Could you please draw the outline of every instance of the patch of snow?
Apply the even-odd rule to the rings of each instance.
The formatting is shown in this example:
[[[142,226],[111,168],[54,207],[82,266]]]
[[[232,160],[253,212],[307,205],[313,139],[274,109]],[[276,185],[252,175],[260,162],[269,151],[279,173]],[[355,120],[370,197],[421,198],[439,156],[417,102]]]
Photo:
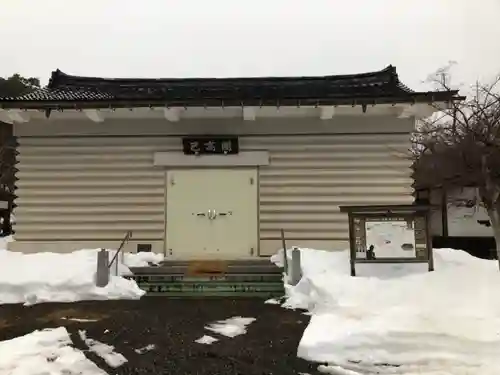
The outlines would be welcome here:
[[[272,298],[267,300],[263,303],[268,304],[273,304],[277,305],[280,304],[280,301],[276,299],[275,299]]]
[[[219,340],[218,339],[208,335],[205,335],[200,338],[194,341],[197,343],[201,344],[210,345],[215,342]]]
[[[152,265],[157,265],[164,260],[164,255],[160,253],[148,252],[140,252],[138,253],[124,253],[124,264],[128,267],[146,267]]]
[[[335,374],[360,374],[365,373],[396,374],[500,374],[500,301],[497,297],[500,275],[496,261],[475,258],[463,251],[448,249],[434,249],[435,272],[427,272],[427,264],[356,264],[357,277],[350,276],[348,251],[334,252],[309,249],[300,249],[303,277],[296,286],[286,285],[287,298],[284,307],[307,309],[312,316],[299,345],[298,355],[306,359],[329,363],[323,370]],[[273,262],[281,261],[282,251],[271,258]],[[291,260],[291,249],[287,254]]]
[[[70,346],[72,342],[68,333],[64,327],[43,330],[41,331],[35,331],[29,334],[10,340],[0,342],[0,374],[5,375],[9,374],[28,375],[46,374],[57,375],[79,374],[92,375],[103,375],[107,374],[84,356],[83,352]]]
[[[254,318],[237,316],[231,318],[213,323],[204,328],[213,332],[218,333],[227,337],[233,337],[247,333],[246,327],[257,319]]]
[[[90,350],[100,357],[111,367],[116,368],[122,365],[127,362],[127,359],[121,354],[114,351],[114,347],[86,337],[86,332],[83,330],[79,330],[79,337],[83,340]]]
[[[8,235],[10,236],[0,237],[0,251],[2,250],[6,250],[8,246],[8,243],[13,242],[14,242],[14,238],[12,235]]]
[[[95,279],[98,249],[86,250],[85,249],[69,253],[53,253],[47,252],[23,254],[18,252],[0,251],[0,304],[13,303],[22,303],[29,305],[46,302],[71,302],[85,300],[130,299],[138,299],[144,295],[145,291],[141,290],[133,280],[128,280],[120,276],[111,276],[109,284],[103,288],[95,287]],[[130,272],[127,266],[120,264],[121,274]],[[127,254],[126,260],[134,264],[133,258],[136,254]],[[142,259],[142,255],[138,256]]]
[[[63,317],[60,319],[64,320],[68,320],[78,322],[96,322],[99,320],[94,319],[90,319],[74,318],[69,318]]]
[[[134,351],[139,354],[143,354],[144,353],[155,349],[157,347],[153,344],[150,344],[146,346],[141,348],[135,349]]]

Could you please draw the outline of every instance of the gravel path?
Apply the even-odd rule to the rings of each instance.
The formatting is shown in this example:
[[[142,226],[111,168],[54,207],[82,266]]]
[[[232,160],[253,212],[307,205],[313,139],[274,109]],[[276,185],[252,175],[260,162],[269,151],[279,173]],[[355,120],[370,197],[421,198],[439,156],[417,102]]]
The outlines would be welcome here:
[[[113,346],[128,359],[127,363],[115,369],[110,368],[98,357],[87,351],[86,356],[110,374],[152,374],[207,375],[242,374],[246,375],[281,374],[317,374],[317,364],[311,364],[296,357],[297,346],[310,317],[299,312],[283,309],[276,305],[266,304],[260,299],[171,299],[150,297],[135,301],[120,301],[84,302],[68,304],[44,304],[27,307],[16,305],[0,305],[0,340],[10,339],[39,329],[66,326],[76,346],[86,350],[85,344],[79,339],[78,330],[86,329],[88,337]],[[235,316],[252,317],[257,319],[248,326],[246,334],[230,338],[218,335],[204,329],[207,324]],[[206,334],[221,339],[212,345],[204,345],[193,342]],[[156,349],[138,355],[135,350],[152,344]],[[92,322],[77,322],[63,318],[71,318],[97,320]]]

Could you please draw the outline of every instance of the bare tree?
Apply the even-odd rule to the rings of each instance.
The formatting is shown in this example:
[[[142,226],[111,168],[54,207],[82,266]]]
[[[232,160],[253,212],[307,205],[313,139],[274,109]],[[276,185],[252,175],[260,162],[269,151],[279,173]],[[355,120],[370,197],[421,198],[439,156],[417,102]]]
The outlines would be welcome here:
[[[4,123],[0,118],[0,201],[5,201],[9,202],[9,210],[0,210],[0,231],[3,235],[12,233],[11,221],[10,223],[11,216],[10,212],[14,206],[13,201],[15,197],[14,193],[15,189],[16,153],[16,142],[13,136],[13,126],[9,123]],[[17,73],[5,78],[0,77],[0,97],[14,97],[32,92],[41,86],[38,78],[32,77],[24,77]]]
[[[414,176],[417,186],[430,189],[439,187],[445,189],[467,187],[473,187],[477,188],[480,203],[485,207],[490,219],[496,243],[497,258],[500,266],[500,76],[488,84],[476,83],[470,98],[453,102],[436,117],[422,121],[419,125],[413,137]],[[432,76],[433,82],[441,88],[450,90],[450,71],[448,67],[440,70]]]

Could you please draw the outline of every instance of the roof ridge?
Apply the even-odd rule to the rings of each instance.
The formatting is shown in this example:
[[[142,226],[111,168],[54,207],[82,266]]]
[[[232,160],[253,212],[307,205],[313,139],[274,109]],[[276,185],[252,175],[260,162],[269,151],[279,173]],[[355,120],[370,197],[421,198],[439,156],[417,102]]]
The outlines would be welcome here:
[[[388,82],[397,77],[396,69],[393,65],[389,65],[382,70],[360,73],[332,75],[285,76],[266,76],[244,77],[206,77],[176,78],[115,78],[72,75],[65,73],[59,69],[53,71],[47,87],[51,89],[57,88],[61,86],[82,86],[87,85],[92,86],[96,84],[136,84],[140,83],[149,84],[155,83],[162,84],[189,83],[199,83],[218,82],[222,83],[237,82],[241,83],[244,82],[270,82],[282,83],[299,80],[304,81],[308,80],[313,81],[325,81],[357,79],[376,78],[376,77],[385,78]]]

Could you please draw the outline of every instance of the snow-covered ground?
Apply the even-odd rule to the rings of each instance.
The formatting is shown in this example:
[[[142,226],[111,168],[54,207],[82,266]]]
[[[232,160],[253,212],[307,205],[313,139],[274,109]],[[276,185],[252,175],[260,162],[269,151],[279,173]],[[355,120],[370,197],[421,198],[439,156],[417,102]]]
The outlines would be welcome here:
[[[122,365],[128,361],[121,353],[114,352],[114,347],[103,343],[93,339],[87,337],[85,330],[80,330],[79,335],[82,341],[88,346],[89,350],[93,352],[100,357],[111,367],[116,368]]]
[[[65,327],[36,331],[26,335],[11,340],[0,342],[0,375],[6,375],[15,374],[19,375],[52,374],[56,375],[61,374],[105,375],[107,374],[91,361],[87,359],[83,352],[73,347],[70,336]]]
[[[500,275],[496,261],[477,259],[462,251],[447,249],[435,249],[435,272],[426,272],[426,264],[358,264],[356,268],[359,277],[350,277],[348,252],[331,252],[309,249],[301,249],[301,260],[304,278],[295,287],[287,286],[287,299],[283,307],[308,309],[312,317],[298,348],[298,355],[306,359],[330,363],[332,366],[321,366],[322,371],[334,374],[450,374],[454,375],[469,374],[500,375],[500,301],[498,289],[500,285]],[[282,263],[282,251],[273,257],[274,263]]]
[[[98,249],[85,249],[69,253],[38,253],[24,254],[0,249],[0,304],[13,303],[22,303],[29,305],[45,302],[71,302],[85,300],[125,299],[138,299],[145,294],[134,281],[128,280],[120,276],[112,276],[109,284],[103,288],[95,287],[95,278]],[[145,252],[136,254],[126,253],[124,259],[124,264],[119,263],[119,275],[130,272],[128,266],[145,266],[149,262],[156,263],[162,260],[163,255]],[[110,251],[110,260],[114,254],[114,251]],[[5,239],[3,241],[1,248],[5,248]]]
[[[37,331],[11,340],[0,342],[0,375],[19,375],[52,374],[56,375],[63,374],[106,375],[106,373],[86,357],[82,351],[74,348],[72,340],[66,328],[61,327]],[[91,351],[105,360],[108,365],[114,368],[121,366],[127,361],[123,355],[115,352],[113,347],[86,337],[85,331],[79,331],[79,335]]]
[[[319,367],[323,372],[335,374],[392,374],[461,375],[469,374],[500,375],[500,300],[498,296],[500,273],[495,261],[477,259],[462,251],[447,249],[435,249],[435,272],[427,273],[425,264],[360,264],[356,266],[358,276],[350,277],[348,252],[332,252],[300,248],[303,278],[295,287],[287,286],[287,298],[283,307],[308,309],[311,319],[298,347],[298,355],[306,359],[331,364]],[[45,253],[22,254],[0,249],[0,303],[22,303],[29,304],[52,301],[65,302],[95,299],[138,299],[145,293],[134,283],[119,276],[112,276],[110,284],[104,288],[95,288],[97,249],[82,250],[67,254]],[[69,373],[67,369],[89,375],[104,373],[73,346],[65,327],[32,332],[28,335],[0,343],[0,374]],[[206,330],[230,337],[245,333],[253,318],[235,317],[207,325]],[[139,266],[162,261],[162,255],[147,253],[127,254],[119,270],[120,275],[129,271],[128,266]],[[97,351],[116,366],[127,360],[108,346],[85,337],[90,349]],[[196,341],[203,344],[210,344],[218,339],[205,335]],[[272,260],[276,263],[282,263],[282,252],[275,255]],[[0,248],[13,239],[3,239]],[[266,303],[280,303],[276,299]]]

